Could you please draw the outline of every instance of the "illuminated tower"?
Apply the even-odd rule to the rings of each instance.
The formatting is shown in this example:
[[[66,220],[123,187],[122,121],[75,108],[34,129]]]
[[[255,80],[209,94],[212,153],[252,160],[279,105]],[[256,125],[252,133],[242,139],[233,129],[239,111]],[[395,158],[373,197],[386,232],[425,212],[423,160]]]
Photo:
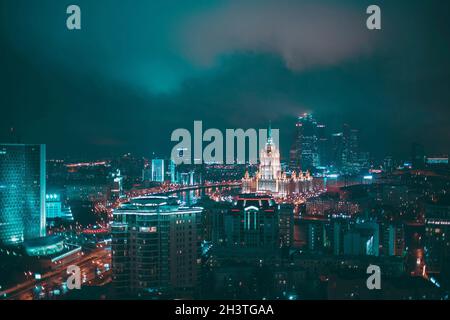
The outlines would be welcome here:
[[[26,240],[45,236],[46,214],[45,202],[46,190],[46,158],[45,154],[46,150],[45,145],[1,144],[0,147],[0,244],[7,245],[20,243]]]
[[[318,140],[318,131],[321,127],[318,128],[318,124],[311,114],[306,113],[299,117],[296,126],[296,135],[290,153],[290,166],[292,171],[311,170],[319,165]]]
[[[157,182],[164,182],[165,178],[165,164],[163,159],[153,159],[152,162],[152,169],[151,167],[152,172],[152,176],[151,180]]]
[[[123,195],[123,177],[121,174],[121,173],[120,169],[117,169],[115,173],[112,174],[113,184],[112,183],[111,193],[112,199],[118,199],[122,197]]]
[[[359,145],[359,131],[355,129],[351,129],[346,123],[343,127],[342,138],[342,162],[343,170],[347,172],[351,172],[357,170],[358,157]]]
[[[264,149],[260,153],[259,177],[257,191],[263,191],[278,192],[279,187],[278,185],[278,181],[281,177],[281,172],[280,155],[279,151],[277,147],[273,142],[270,126],[268,132],[268,137],[267,142]]]

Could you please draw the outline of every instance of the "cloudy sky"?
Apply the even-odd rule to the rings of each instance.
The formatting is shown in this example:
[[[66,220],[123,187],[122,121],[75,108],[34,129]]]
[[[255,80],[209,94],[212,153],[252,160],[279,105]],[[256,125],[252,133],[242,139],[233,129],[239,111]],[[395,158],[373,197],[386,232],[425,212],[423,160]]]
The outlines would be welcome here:
[[[262,128],[271,120],[273,127],[280,128],[282,152],[286,158],[293,133],[296,115],[311,111],[318,120],[328,125],[330,133],[339,130],[344,122],[360,130],[363,147],[378,157],[388,154],[407,157],[412,142],[422,142],[429,153],[448,153],[450,144],[450,24],[448,20],[450,2],[413,0],[377,1],[382,10],[382,31],[368,31],[365,25],[367,7],[373,1],[231,0],[177,0],[128,1],[116,0],[39,0],[2,0],[0,6],[0,142],[9,141],[11,126],[23,143],[47,143],[50,157],[68,156],[92,157],[111,155],[129,151],[148,156],[153,153],[168,154],[174,143],[170,143],[170,133],[177,128],[192,128],[194,120],[203,120],[204,127],[229,128]],[[66,27],[66,9],[69,4],[79,4],[82,14],[82,31],[69,31]]]

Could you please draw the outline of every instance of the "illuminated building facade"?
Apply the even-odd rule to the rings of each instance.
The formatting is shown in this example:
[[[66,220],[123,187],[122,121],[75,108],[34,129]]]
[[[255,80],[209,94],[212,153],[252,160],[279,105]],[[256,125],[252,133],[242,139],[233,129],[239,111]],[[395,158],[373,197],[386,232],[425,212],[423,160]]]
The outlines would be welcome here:
[[[46,194],[46,218],[48,219],[61,218],[62,216],[62,205],[60,195],[55,193],[50,193],[52,194]]]
[[[352,171],[356,167],[358,167],[359,161],[358,155],[359,149],[359,131],[355,129],[351,129],[346,123],[343,127],[343,133],[342,165],[344,171]]]
[[[344,124],[342,131],[331,135],[330,146],[330,152],[328,164],[332,166],[339,171],[345,174],[357,174],[360,170],[368,168],[370,160],[369,153],[360,150],[359,135],[359,130],[353,129],[348,125]]]
[[[355,224],[351,230],[347,232],[344,236],[344,255],[362,255],[379,256],[380,239],[379,232],[379,226],[377,222],[369,221]]]
[[[278,206],[279,218],[278,216],[279,225],[280,243],[281,247],[285,247],[288,248],[292,246],[294,241],[294,206],[291,204],[281,204]]]
[[[270,196],[251,194],[243,194],[237,198],[236,202],[225,219],[225,230],[227,241],[227,246],[233,246],[247,248],[270,248],[274,249],[279,247],[279,233],[278,208],[276,204]]]
[[[203,208],[197,207],[182,207],[176,199],[167,197],[145,197],[132,199],[114,211],[114,221],[112,225],[112,258],[113,284],[118,295],[142,295],[159,292],[170,293],[193,291],[197,284],[199,275],[202,234],[202,229],[200,225],[202,220]]]
[[[45,236],[46,216],[45,200],[46,192],[46,150],[45,145],[1,144],[0,147],[0,244],[7,245],[20,243],[26,240]]]
[[[71,221],[73,220],[73,216],[70,207],[64,206],[61,197],[61,193],[46,193],[46,219],[48,223],[52,224],[52,220],[58,219],[62,219],[66,220]]]
[[[312,190],[313,184],[313,179],[308,171],[304,173],[300,171],[299,175],[294,171],[289,178],[286,173],[282,171],[280,161],[280,154],[278,148],[273,142],[271,134],[271,130],[269,127],[267,143],[266,143],[264,148],[260,152],[260,162],[258,171],[254,177],[250,177],[247,171],[242,181],[243,183],[243,193],[268,193],[281,196],[285,196],[294,193],[299,193]]]
[[[319,166],[320,162],[319,155],[318,134],[325,129],[325,127],[317,124],[316,120],[309,114],[306,113],[299,117],[296,126],[296,135],[291,149],[290,158],[290,166],[292,171],[311,170]]]
[[[447,195],[435,202],[427,203],[425,207],[425,257],[428,273],[439,273],[449,269],[450,265],[450,196]]]
[[[165,178],[165,163],[163,159],[153,159],[152,162],[152,166],[151,170],[152,174],[152,178],[151,180],[155,182],[164,182]]]
[[[111,198],[113,199],[117,199],[121,198],[124,194],[123,189],[123,177],[121,174],[121,173],[120,169],[117,169],[115,173],[112,173],[112,179]]]
[[[274,250],[280,248],[287,248],[292,246],[293,241],[294,219],[294,209],[293,205],[287,204],[276,204],[272,197],[268,195],[254,194],[241,194],[237,198],[234,204],[226,213],[222,213],[224,232],[223,240],[218,241],[216,245],[223,245],[229,247],[240,248],[244,249],[255,248]]]
[[[53,255],[61,252],[65,249],[64,240],[63,236],[51,235],[53,236],[44,237],[25,241],[23,245],[28,256],[42,256]]]
[[[388,256],[396,256],[403,257],[405,254],[405,249],[406,249],[404,228],[402,224],[384,223],[380,227],[382,232],[383,233],[379,235],[382,236],[382,243],[380,240],[382,247],[382,251],[383,255]]]

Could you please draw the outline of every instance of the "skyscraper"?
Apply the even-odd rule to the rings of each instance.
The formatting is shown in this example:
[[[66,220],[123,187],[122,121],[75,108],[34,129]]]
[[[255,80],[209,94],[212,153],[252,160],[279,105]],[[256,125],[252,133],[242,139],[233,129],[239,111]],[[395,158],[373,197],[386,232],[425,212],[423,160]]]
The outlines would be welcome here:
[[[329,165],[330,158],[329,147],[329,140],[327,136],[326,130],[326,126],[322,124],[318,124],[317,127],[317,146],[319,161],[320,166],[324,167],[328,165]]]
[[[267,142],[264,149],[260,151],[259,179],[257,186],[258,191],[268,191],[276,193],[279,191],[279,180],[281,177],[282,171],[281,173],[280,155],[279,151],[274,143],[273,143],[271,135],[271,130],[269,129],[268,137]]]
[[[411,157],[412,167],[415,169],[423,169],[425,166],[426,157],[425,152],[423,145],[422,145],[418,143],[413,143],[411,149]]]
[[[435,201],[430,201],[425,204],[425,256],[427,267],[427,272],[430,274],[434,274],[443,273],[443,277],[448,276],[450,268],[450,195],[446,194],[441,196]]]
[[[342,165],[342,161],[343,143],[343,136],[342,132],[338,132],[340,133],[336,133],[332,134],[331,139],[331,146],[332,150],[331,161],[330,161],[333,166],[340,169]]]
[[[46,150],[45,145],[1,144],[0,147],[0,244],[7,245],[20,243],[26,240],[45,236],[46,214],[45,202],[46,192]]]
[[[269,193],[275,195],[285,195],[302,192],[311,191],[313,186],[313,178],[308,171],[306,172],[294,172],[288,177],[285,172],[282,171],[280,160],[280,153],[276,145],[273,141],[271,134],[271,130],[270,127],[267,142],[262,150],[260,150],[260,158],[259,171],[257,172],[255,177],[250,178],[248,172],[246,172],[242,181],[242,187],[243,193]]]
[[[343,141],[342,160],[342,164],[344,169],[348,171],[352,169],[358,163],[359,141],[359,131],[355,129],[351,129],[346,123],[343,128]]]
[[[51,193],[46,195],[46,218],[49,219],[61,218],[62,216],[62,205],[61,198],[60,194],[55,193]]]
[[[153,159],[152,162],[152,179],[150,180],[157,182],[164,182],[165,178],[165,163],[163,159]]]
[[[175,162],[171,159],[170,161],[169,159],[169,163],[170,181],[172,183],[177,183],[176,174],[176,166]]]
[[[290,162],[291,170],[298,171],[302,170],[304,171],[313,169],[319,165],[318,143],[317,130],[317,123],[311,114],[306,113],[299,117],[296,126],[296,133],[290,154]]]
[[[368,159],[365,159],[367,155],[366,153],[362,154],[364,159],[360,159],[361,154],[359,150],[359,131],[355,129],[351,129],[349,125],[344,124],[342,132],[332,134],[331,139],[331,145],[332,153],[330,161],[333,166],[345,173],[354,173],[359,171],[361,165],[367,165]]]
[[[161,197],[146,197],[132,199],[114,211],[114,220],[112,226],[112,258],[113,284],[118,294],[129,295],[138,295],[147,293],[158,292],[173,294],[180,291],[187,292],[194,290],[199,279],[200,257],[202,230],[201,225],[203,209],[199,207],[191,208],[182,207],[175,198]]]

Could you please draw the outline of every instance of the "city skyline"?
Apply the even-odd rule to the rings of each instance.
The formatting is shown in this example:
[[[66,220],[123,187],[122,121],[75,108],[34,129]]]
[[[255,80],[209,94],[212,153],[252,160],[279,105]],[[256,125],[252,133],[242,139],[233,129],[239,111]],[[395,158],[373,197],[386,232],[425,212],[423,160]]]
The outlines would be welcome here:
[[[159,313],[166,300],[172,300],[169,313],[176,316],[253,315],[263,314],[294,315],[278,303],[282,301],[299,310],[304,300],[448,300],[450,287],[450,47],[449,2],[414,0],[381,0],[374,4],[368,0],[174,0],[96,1],[0,0],[0,300],[143,300],[159,302],[157,308],[146,308]],[[117,308],[129,313],[134,308]]]

